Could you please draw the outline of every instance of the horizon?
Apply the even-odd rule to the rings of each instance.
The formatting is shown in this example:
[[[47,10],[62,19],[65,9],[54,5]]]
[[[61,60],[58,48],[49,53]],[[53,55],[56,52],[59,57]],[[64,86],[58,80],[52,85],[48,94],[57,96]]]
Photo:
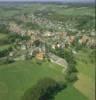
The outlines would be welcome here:
[[[95,0],[0,0],[0,2],[56,2],[69,3],[95,3]]]

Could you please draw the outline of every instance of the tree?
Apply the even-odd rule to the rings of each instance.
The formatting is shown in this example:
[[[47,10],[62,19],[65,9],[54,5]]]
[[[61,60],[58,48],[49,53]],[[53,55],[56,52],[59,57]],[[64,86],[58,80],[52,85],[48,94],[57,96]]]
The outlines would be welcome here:
[[[8,55],[11,50],[12,52],[12,47],[10,47],[1,51],[0,52],[0,57],[4,57]]]
[[[22,100],[49,100],[53,98],[55,94],[66,87],[66,84],[62,84],[61,82],[58,82],[53,79],[49,78],[45,78],[39,81],[38,82],[35,86],[32,87],[34,88],[29,89],[24,95]]]
[[[76,75],[77,71],[76,66],[76,62],[74,58],[74,56],[71,50],[64,49],[64,50],[60,48],[61,49],[57,48],[56,50],[51,50],[50,48],[51,52],[52,52],[56,54],[58,56],[65,59],[66,60],[68,64],[67,68],[67,72],[66,70],[67,74],[66,73],[65,77],[67,81],[71,81],[71,82],[76,80],[77,78],[77,73]]]

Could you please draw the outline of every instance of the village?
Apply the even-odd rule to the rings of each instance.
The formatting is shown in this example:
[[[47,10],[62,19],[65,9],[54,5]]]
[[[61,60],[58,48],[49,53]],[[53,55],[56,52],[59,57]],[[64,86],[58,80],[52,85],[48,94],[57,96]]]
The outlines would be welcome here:
[[[0,100],[94,100],[95,94],[95,76],[96,54],[96,40],[95,19],[95,15],[94,11],[95,11],[94,7],[90,4],[66,4],[54,2],[55,3],[35,2],[37,3],[31,2],[21,2],[8,2],[0,3]]]
[[[96,46],[95,34],[95,30],[93,29],[89,31],[89,30],[87,31],[83,29],[80,31],[77,30],[79,29],[74,28],[74,24],[73,27],[71,24],[65,23],[65,27],[63,24],[63,21],[57,21],[59,20],[53,21],[43,16],[42,18],[42,12],[39,11],[33,14],[24,14],[19,16],[15,16],[13,21],[13,18],[12,21],[3,23],[7,25],[6,27],[10,34],[12,34],[14,38],[14,41],[11,47],[12,49],[5,58],[10,61],[10,60],[15,61],[30,59],[35,58],[38,60],[42,61],[45,59],[49,59],[53,62],[64,67],[66,70],[65,66],[67,62],[64,58],[61,58],[57,55],[55,53],[57,49],[65,50],[67,49],[71,51],[74,55],[78,53],[78,50],[82,48],[83,47],[91,48],[95,48]],[[52,13],[53,12],[49,12],[48,15],[51,15]],[[57,59],[58,60],[54,60],[54,55]],[[21,21],[21,24],[18,23],[18,21]],[[72,34],[72,32],[74,33],[76,34]],[[16,35],[16,39],[15,37]],[[86,33],[88,34],[85,34]]]
[[[10,23],[9,24],[9,28],[10,32],[14,33],[21,36],[22,37],[26,36],[30,37],[30,39],[26,41],[27,40],[19,41],[18,42],[18,38],[15,44],[17,49],[18,47],[20,52],[21,50],[21,53],[20,54],[23,58],[24,56],[24,54],[21,54],[22,53],[23,53],[22,51],[26,52],[24,53],[26,54],[32,57],[35,51],[36,52],[37,52],[35,56],[36,56],[36,58],[41,60],[45,57],[46,53],[47,51],[48,53],[48,47],[55,50],[56,48],[60,48],[64,49],[67,48],[71,48],[73,44],[74,45],[78,45],[82,46],[83,45],[89,47],[87,48],[92,48],[93,46],[93,49],[96,45],[95,36],[94,38],[95,33],[93,29],[92,35],[91,33],[90,35],[83,34],[79,32],[75,35],[72,35],[66,32],[58,32],[44,31],[40,32],[42,31],[36,30],[24,29],[19,26],[14,22]],[[15,54],[16,56],[16,50],[12,50],[14,51],[12,53],[11,51],[9,55],[14,57],[13,55]],[[73,54],[74,53],[78,52],[74,50],[74,46],[72,49]],[[39,21],[36,22],[40,23]],[[47,45],[47,49],[46,47]]]

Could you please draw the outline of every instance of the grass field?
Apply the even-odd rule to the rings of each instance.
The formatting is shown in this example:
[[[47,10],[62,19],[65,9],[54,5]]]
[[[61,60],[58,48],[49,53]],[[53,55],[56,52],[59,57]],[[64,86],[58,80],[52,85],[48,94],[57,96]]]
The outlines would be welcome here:
[[[0,39],[3,39],[7,37],[7,34],[1,33],[0,34]]]
[[[47,62],[43,62],[41,65],[37,64],[35,60],[31,60],[29,61],[24,61],[13,63],[14,64],[2,65],[0,67],[0,100],[20,100],[20,99],[25,91],[29,88],[33,86],[38,80],[45,77],[49,77],[53,78],[57,80],[64,80],[64,75],[62,73],[62,68],[60,66],[52,64],[52,63]],[[67,100],[77,100],[75,99],[82,100],[89,100],[85,94],[83,94],[85,93],[79,90],[81,89],[79,89],[81,85],[77,82],[73,87],[73,85],[69,85],[66,89],[59,93],[58,94],[55,98],[55,100],[64,100],[64,97]],[[83,91],[87,90],[86,89],[83,89]],[[88,88],[87,91],[89,88],[89,87],[86,88]],[[85,81],[86,82],[87,78]],[[83,81],[82,85],[83,83],[84,83]],[[79,86],[77,85],[79,84]],[[80,81],[81,83],[81,80]]]
[[[53,78],[57,80],[64,80],[64,76],[62,72],[62,68],[61,67],[48,62],[43,62],[41,65],[37,64],[35,60],[30,60],[32,61],[26,61],[16,62],[12,64],[8,64],[0,65],[0,100],[20,100],[20,99],[25,91],[33,85],[40,79],[45,77],[49,77]],[[77,82],[73,85],[71,85],[67,88],[58,94],[55,98],[55,100],[64,100],[64,98],[67,100],[76,100],[74,99],[83,100],[94,100],[94,85],[95,74],[94,70],[95,66],[90,60],[90,59],[89,55],[91,51],[90,49],[88,50],[83,50],[79,52],[76,56],[77,65],[76,65],[79,72],[78,73],[78,78],[79,78]],[[2,45],[4,46],[0,46],[0,50],[8,48],[8,45]],[[3,34],[0,34],[1,37],[0,38],[1,39],[7,38],[7,35]]]
[[[90,99],[88,100],[94,100],[95,94],[94,95],[95,87],[95,62],[91,62],[91,59],[89,55],[91,51],[92,50],[88,49],[86,50],[80,51],[76,57],[77,61],[77,68],[79,72],[78,75],[79,80],[74,84],[75,88],[76,88],[80,91],[87,97]]]
[[[77,56],[76,54],[77,66],[78,70],[89,77],[94,79],[95,74],[94,70],[95,66],[95,63],[90,61],[92,60],[91,59],[89,55],[90,54],[92,50],[90,49],[86,50],[84,50],[79,52]],[[94,59],[95,59],[95,58],[94,57]],[[86,71],[86,69],[87,69],[87,70]],[[90,73],[89,74],[89,72],[90,72]]]
[[[1,51],[10,47],[10,45],[2,45],[1,47],[0,45],[0,49]]]
[[[0,7],[0,13],[1,11],[0,18],[5,18],[3,17],[8,18],[9,18],[13,16],[15,16],[19,14],[20,15],[24,13],[27,13],[25,12],[32,14],[30,13],[34,13],[34,11],[39,10],[49,10],[54,11],[59,14],[67,15],[72,16],[76,16],[89,15],[87,16],[91,15],[89,16],[95,16],[95,8],[93,7],[84,7],[80,6],[82,7],[78,7],[72,6],[72,7],[65,5],[66,6],[62,5],[64,6],[60,5],[46,4],[47,5],[39,4],[29,4],[31,5],[25,4],[27,5],[16,6],[16,4],[13,8],[13,5],[9,5],[9,7],[5,6],[7,7]]]
[[[90,8],[86,7],[87,8],[83,7],[77,7],[79,8],[74,7],[70,7],[72,8],[68,7],[70,8],[64,8],[62,9],[63,8],[59,9],[61,8],[57,9],[54,10],[58,11],[59,14],[62,14],[72,16],[77,16],[80,15],[78,16],[82,15],[80,16],[85,15],[96,16],[94,15],[95,13],[94,14],[95,10],[94,8]]]
[[[91,51],[90,49],[86,49],[88,50],[83,50],[79,52],[76,56],[77,65],[76,66],[78,70],[78,78],[77,82],[65,90],[64,90],[56,96],[56,100],[64,100],[65,97],[65,100],[95,100],[94,96],[95,98],[95,70],[94,72],[95,67],[95,63],[90,61],[91,59],[89,56],[89,55]]]
[[[87,97],[86,97],[73,86],[71,85],[68,87],[60,93],[58,93],[58,94],[55,98],[55,100],[88,100]]]
[[[27,89],[32,87],[32,85],[36,84],[36,82],[40,79],[45,77],[49,77],[53,78],[57,80],[64,80],[64,77],[62,73],[62,69],[61,67],[48,62],[44,62],[40,65],[35,62],[37,61],[20,61],[22,62],[17,62],[12,64],[4,65],[0,65],[0,100],[20,100],[20,99],[23,94]]]
[[[0,42],[3,40],[8,40],[8,34],[0,33]],[[0,43],[0,51],[1,51],[8,48],[9,46],[10,48],[10,45],[5,43],[5,44]]]

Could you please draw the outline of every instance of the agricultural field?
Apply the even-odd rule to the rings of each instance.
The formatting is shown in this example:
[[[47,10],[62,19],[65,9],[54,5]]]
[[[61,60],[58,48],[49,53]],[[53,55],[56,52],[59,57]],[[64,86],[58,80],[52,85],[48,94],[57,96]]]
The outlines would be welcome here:
[[[78,74],[79,80],[74,84],[75,88],[76,88],[87,97],[89,98],[89,100],[93,99],[94,100],[95,92],[94,94],[95,88],[95,71],[94,70],[96,66],[95,65],[96,63],[94,58],[91,58],[90,55],[92,56],[91,52],[93,51],[89,49],[88,50],[84,50],[79,52],[78,57],[76,57],[77,61],[77,68],[79,72]],[[93,61],[91,60],[93,59]]]

